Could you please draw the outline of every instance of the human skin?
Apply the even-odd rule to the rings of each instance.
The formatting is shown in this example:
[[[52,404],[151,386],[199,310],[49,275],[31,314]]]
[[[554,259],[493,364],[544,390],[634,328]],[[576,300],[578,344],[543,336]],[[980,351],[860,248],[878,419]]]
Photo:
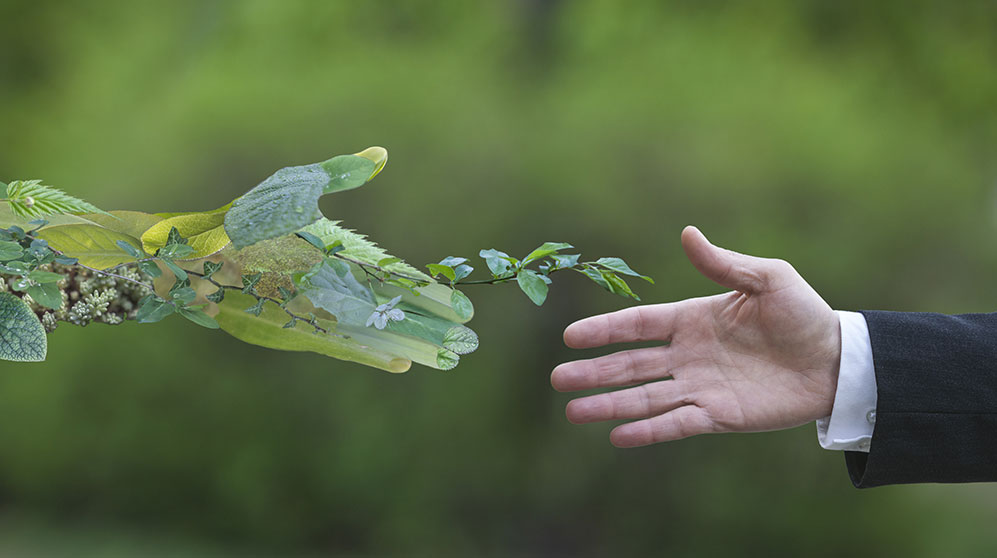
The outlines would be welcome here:
[[[559,392],[611,387],[625,388],[575,399],[567,404],[566,417],[575,424],[624,419],[639,419],[617,426],[610,434],[611,443],[619,447],[633,447],[674,440],[705,433],[769,431],[793,427],[831,415],[842,347],[838,316],[810,285],[785,261],[744,255],[712,245],[696,227],[687,227],[682,231],[681,242],[689,261],[704,275],[732,292],[668,303],[641,306],[586,318],[566,327],[564,341],[571,348],[589,348],[627,342],[660,341],[665,345],[622,351],[592,359],[564,363],[552,370],[551,383]]]

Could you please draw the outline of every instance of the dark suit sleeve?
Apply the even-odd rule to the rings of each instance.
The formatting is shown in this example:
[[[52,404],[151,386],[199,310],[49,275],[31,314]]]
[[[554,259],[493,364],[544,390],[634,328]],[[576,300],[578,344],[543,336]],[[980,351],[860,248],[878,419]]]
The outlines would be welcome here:
[[[844,452],[851,481],[859,488],[901,483],[997,481],[997,314],[971,314],[952,316],[936,314],[863,311],[870,334],[877,386],[876,420],[869,453]]]

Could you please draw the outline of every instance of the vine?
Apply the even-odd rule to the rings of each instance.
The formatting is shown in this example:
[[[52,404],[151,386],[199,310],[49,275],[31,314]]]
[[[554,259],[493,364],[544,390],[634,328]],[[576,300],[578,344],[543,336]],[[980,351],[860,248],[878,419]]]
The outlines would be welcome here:
[[[583,261],[568,243],[546,242],[520,259],[493,248],[478,252],[489,275],[472,279],[475,269],[468,258],[451,256],[426,266],[426,273],[387,253],[364,236],[322,216],[317,203],[322,195],[360,187],[381,172],[388,157],[385,149],[374,147],[352,155],[341,155],[317,164],[283,168],[226,206],[206,212],[148,214],[134,211],[105,211],[37,180],[0,183],[7,195],[0,202],[0,360],[41,361],[47,356],[47,336],[62,322],[83,326],[96,321],[114,325],[129,320],[152,324],[175,314],[205,328],[221,329],[246,342],[283,350],[310,351],[399,373],[414,362],[443,370],[453,369],[462,355],[476,350],[479,338],[466,324],[473,317],[473,304],[460,287],[513,282],[538,307],[545,302],[553,273],[569,270],[578,272],[610,292],[639,300],[624,277],[654,280],[635,271],[619,257]]]

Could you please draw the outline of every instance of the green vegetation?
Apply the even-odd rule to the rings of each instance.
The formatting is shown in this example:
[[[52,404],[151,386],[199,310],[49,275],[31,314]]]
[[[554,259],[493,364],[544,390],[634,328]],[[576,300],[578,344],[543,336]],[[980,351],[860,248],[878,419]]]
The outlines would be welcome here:
[[[494,249],[480,251],[492,273],[491,279],[466,280],[473,271],[466,258],[449,257],[428,266],[429,274],[422,273],[360,235],[326,219],[317,206],[320,196],[360,187],[384,169],[388,151],[373,146],[357,154],[336,156],[322,163],[281,169],[232,203],[210,212],[148,214],[132,211],[106,212],[37,181],[12,181],[7,188],[8,228],[0,228],[0,282],[22,297],[4,296],[5,319],[0,322],[1,360],[43,361],[48,350],[44,331],[53,331],[60,320],[85,325],[98,318],[115,325],[131,318],[140,323],[155,323],[175,314],[208,329],[223,329],[241,340],[271,348],[310,351],[395,372],[406,372],[412,362],[443,370],[456,368],[460,357],[478,348],[478,336],[463,324],[473,317],[473,303],[456,286],[466,284],[496,284],[513,280],[538,307],[545,301],[552,272],[573,268],[613,293],[640,300],[618,274],[641,277],[619,258],[602,258],[594,262],[579,262],[580,255],[560,255],[572,245],[546,242],[520,261]],[[69,294],[73,276],[82,271],[130,283],[131,290],[108,289],[74,304]],[[269,302],[283,312],[283,321],[271,319],[246,320],[238,311],[261,318]],[[79,222],[49,226],[46,216],[75,218]],[[295,329],[302,322],[318,338],[305,340]],[[225,296],[231,289],[249,297]],[[107,312],[112,305],[125,309],[122,313]],[[81,311],[90,315],[88,320],[79,320]],[[131,299],[137,287],[141,300]],[[441,276],[448,286],[435,282]]]

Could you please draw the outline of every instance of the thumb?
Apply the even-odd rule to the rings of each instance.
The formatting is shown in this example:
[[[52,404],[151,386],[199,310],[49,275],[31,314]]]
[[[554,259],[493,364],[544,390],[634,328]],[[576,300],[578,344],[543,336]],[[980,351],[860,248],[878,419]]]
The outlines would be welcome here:
[[[722,286],[748,294],[753,294],[765,291],[773,271],[773,265],[776,260],[754,257],[718,247],[710,243],[700,230],[693,226],[687,226],[681,233],[681,242],[688,258],[695,268],[706,277]]]

